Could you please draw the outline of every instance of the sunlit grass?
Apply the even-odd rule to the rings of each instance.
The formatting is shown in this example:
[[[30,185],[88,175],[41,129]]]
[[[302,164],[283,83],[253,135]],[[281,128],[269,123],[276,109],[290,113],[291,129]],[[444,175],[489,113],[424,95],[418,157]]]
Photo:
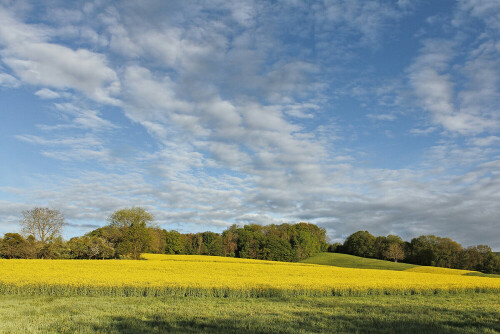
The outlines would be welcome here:
[[[422,266],[404,263],[394,263],[396,262],[360,257],[346,254],[336,253],[320,253],[300,262],[305,263],[351,268],[377,269],[425,273],[436,274],[475,276],[495,278],[500,278],[500,275],[490,274],[486,274],[475,271],[426,266]]]
[[[302,261],[302,263],[306,263],[326,265],[349,268],[378,269],[402,271],[420,266],[404,263],[395,263],[395,262],[366,258],[346,254],[336,253],[319,253]]]

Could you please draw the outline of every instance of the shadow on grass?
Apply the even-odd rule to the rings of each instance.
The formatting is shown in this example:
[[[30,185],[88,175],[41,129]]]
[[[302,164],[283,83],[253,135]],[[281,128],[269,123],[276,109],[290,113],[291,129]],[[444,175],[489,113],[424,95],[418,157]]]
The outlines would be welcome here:
[[[119,333],[267,333],[384,333],[491,333],[500,331],[500,324],[494,320],[499,314],[487,314],[483,317],[472,316],[465,311],[439,309],[438,306],[432,310],[419,310],[404,308],[396,311],[393,307],[358,305],[358,308],[351,308],[341,314],[332,313],[327,310],[306,311],[302,310],[292,312],[283,317],[276,313],[265,313],[246,318],[242,317],[226,318],[186,316],[182,319],[171,318],[167,319],[159,315],[155,315],[148,319],[137,317],[112,317],[104,325],[93,325],[93,332]]]

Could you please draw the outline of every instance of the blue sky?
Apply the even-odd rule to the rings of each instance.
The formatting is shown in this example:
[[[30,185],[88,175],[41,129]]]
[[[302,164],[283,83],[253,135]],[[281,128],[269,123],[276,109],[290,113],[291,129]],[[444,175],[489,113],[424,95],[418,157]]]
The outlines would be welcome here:
[[[106,223],[106,218],[116,209],[140,205],[153,212],[160,227],[186,232],[221,231],[231,224],[262,224],[309,221],[327,229],[331,241],[341,241],[356,230],[367,230],[376,235],[398,234],[406,239],[425,234],[451,237],[466,246],[484,243],[500,251],[499,225],[500,207],[500,3],[496,0],[422,1],[389,0],[277,1],[56,1],[30,2],[0,0],[0,234],[17,230],[22,211],[39,205],[61,209],[68,223],[64,237],[80,235]]]

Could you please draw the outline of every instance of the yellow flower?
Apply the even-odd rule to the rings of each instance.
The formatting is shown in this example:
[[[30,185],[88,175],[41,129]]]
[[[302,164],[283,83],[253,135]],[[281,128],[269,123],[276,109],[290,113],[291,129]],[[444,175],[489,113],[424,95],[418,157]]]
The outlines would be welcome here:
[[[446,292],[500,291],[500,279],[474,276],[462,276],[468,271],[456,271],[451,269],[420,267],[406,271],[398,271],[346,268],[299,263],[291,263],[220,257],[176,255],[145,254],[146,261],[126,260],[0,260],[0,293],[60,294],[65,295],[83,294],[124,295],[166,295],[170,294],[187,295],[245,296],[298,295],[322,295],[345,294],[355,295],[370,294],[404,294]]]

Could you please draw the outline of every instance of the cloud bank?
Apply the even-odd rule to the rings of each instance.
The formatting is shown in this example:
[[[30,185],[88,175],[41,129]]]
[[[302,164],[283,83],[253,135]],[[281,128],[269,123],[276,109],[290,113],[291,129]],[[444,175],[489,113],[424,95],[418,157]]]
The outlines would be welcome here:
[[[326,228],[332,241],[339,241],[359,229],[379,235],[394,233],[409,238],[424,234],[446,235],[466,245],[482,243],[500,249],[496,234],[500,195],[499,118],[499,4],[486,1],[458,1],[440,19],[420,14],[419,5],[403,1],[391,3],[374,1],[296,1],[192,2],[134,1],[109,3],[93,2],[69,4],[57,1],[46,5],[0,2],[0,96],[12,98],[17,91],[36,101],[37,109],[12,101],[5,109],[8,114],[19,108],[30,126],[12,125],[4,140],[13,150],[1,153],[9,163],[3,175],[15,175],[16,165],[29,165],[21,176],[3,180],[0,189],[0,234],[15,230],[21,211],[37,204],[60,208],[71,225],[66,234],[80,234],[103,224],[113,210],[138,204],[153,212],[161,227],[183,231],[221,230],[232,224],[310,221]],[[407,38],[417,47],[405,54],[396,53]],[[405,18],[419,21],[418,29],[405,25]]]

